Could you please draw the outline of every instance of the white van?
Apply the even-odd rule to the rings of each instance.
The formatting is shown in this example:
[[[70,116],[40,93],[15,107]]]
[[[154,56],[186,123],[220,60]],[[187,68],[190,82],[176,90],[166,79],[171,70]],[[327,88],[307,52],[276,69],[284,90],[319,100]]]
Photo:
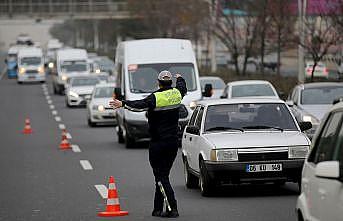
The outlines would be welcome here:
[[[59,42],[58,39],[50,39],[47,44],[46,51],[46,58],[45,62],[48,67],[49,72],[51,73],[54,71],[56,71],[56,66],[55,68],[56,62],[56,55],[57,51],[63,47],[63,43]]]
[[[88,59],[86,50],[82,49],[62,49],[57,51],[56,63],[57,73],[53,73],[53,89],[55,94],[63,94],[64,92],[66,82],[68,78],[76,76],[88,75],[89,73]]]
[[[18,55],[18,74],[17,81],[18,83],[27,82],[45,82],[46,77],[45,74],[43,54],[42,49],[34,47],[26,47],[28,48],[23,48],[19,50]]]
[[[121,98],[128,100],[134,100],[141,99],[158,89],[157,75],[160,71],[167,70],[174,74],[180,72],[186,81],[188,90],[187,95],[183,98],[180,110],[180,135],[182,134],[182,130],[187,123],[192,112],[192,108],[196,106],[196,101],[200,100],[202,96],[197,65],[196,60],[190,40],[170,39],[148,39],[146,40],[137,40],[121,42],[117,48],[115,62],[115,75],[117,78],[116,82],[119,88],[116,88],[116,94],[119,94]],[[133,112],[122,108],[117,111],[118,128],[117,126],[118,141],[122,142],[126,141],[126,147],[130,147],[139,141],[149,140],[148,126],[146,112]]]

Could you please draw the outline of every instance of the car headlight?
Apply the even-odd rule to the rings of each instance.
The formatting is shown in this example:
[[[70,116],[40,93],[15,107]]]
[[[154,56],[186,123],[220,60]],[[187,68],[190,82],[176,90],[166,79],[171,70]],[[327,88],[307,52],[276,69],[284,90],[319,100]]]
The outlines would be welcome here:
[[[97,108],[99,112],[100,111],[101,112],[105,110],[104,106],[103,105],[99,105]]]
[[[97,74],[101,73],[101,70],[100,69],[96,69],[95,72]]]
[[[319,120],[314,117],[310,115],[303,115],[302,120],[304,122],[311,122],[313,124],[319,124]]]
[[[69,91],[69,95],[73,97],[77,98],[80,96],[78,94],[72,91]]]
[[[66,75],[62,75],[61,77],[62,81],[67,81],[68,77]]]
[[[309,146],[292,146],[288,148],[288,157],[292,159],[301,158],[306,158],[309,151]]]
[[[19,74],[25,74],[25,70],[26,72],[25,68],[21,67],[20,69],[19,67]]]
[[[49,62],[48,65],[48,66],[50,69],[54,68],[54,63],[53,62]]]
[[[225,149],[223,150],[211,150],[211,160],[214,161],[238,161],[238,153],[237,149]]]
[[[197,105],[196,101],[194,101],[190,102],[190,105],[189,105],[192,110],[195,109],[195,108]]]
[[[43,74],[44,74],[45,70],[44,71],[44,67],[40,67],[36,70],[38,70],[38,73]]]

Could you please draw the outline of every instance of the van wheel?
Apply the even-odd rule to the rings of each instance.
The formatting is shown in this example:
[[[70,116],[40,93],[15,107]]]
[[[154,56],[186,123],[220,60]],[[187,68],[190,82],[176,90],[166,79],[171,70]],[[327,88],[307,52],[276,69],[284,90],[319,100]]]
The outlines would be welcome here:
[[[56,96],[57,92],[56,87],[54,83],[53,85],[53,92]]]
[[[18,84],[22,84],[24,82],[18,81],[17,82]]]
[[[124,143],[125,141],[124,136],[123,138],[123,133],[119,125],[118,126],[117,136],[118,138],[118,143]]]
[[[189,165],[188,164],[187,159],[184,159],[184,175],[185,183],[187,188],[192,189],[197,188],[199,185],[199,181],[198,177],[197,177],[191,173],[190,173],[189,169]]]
[[[209,176],[204,164],[203,160],[200,160],[199,164],[200,170],[200,176],[199,181],[200,189],[202,196],[203,196],[207,197],[212,195],[213,194],[214,186],[214,182]]]
[[[132,137],[127,134],[126,133],[125,142],[125,147],[128,149],[135,147],[135,141]]]
[[[298,212],[297,219],[299,221],[304,221],[304,219],[302,214],[299,210]]]

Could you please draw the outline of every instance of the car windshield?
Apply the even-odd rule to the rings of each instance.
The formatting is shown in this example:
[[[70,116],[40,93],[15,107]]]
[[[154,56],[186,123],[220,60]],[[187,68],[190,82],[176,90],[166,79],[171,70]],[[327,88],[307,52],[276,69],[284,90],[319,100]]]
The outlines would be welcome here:
[[[328,104],[332,104],[334,100],[338,98],[343,96],[343,84],[342,86],[328,87],[313,88],[309,88],[302,90],[301,95],[301,104],[306,105],[315,105]]]
[[[224,89],[225,85],[224,81],[220,79],[202,79],[200,80],[201,86],[201,88],[204,89],[206,84],[211,84],[213,89]]]
[[[97,78],[72,78],[71,83],[72,86],[90,86],[95,85],[99,83],[99,79]]]
[[[87,71],[87,62],[85,61],[65,61],[61,66],[61,68],[62,72],[66,73],[71,72],[83,72]]]
[[[289,130],[298,130],[294,121],[290,113],[285,104],[281,103],[246,103],[242,104],[232,104],[214,105],[208,107],[204,127],[204,132],[208,131],[235,130],[276,130],[280,131]]]
[[[20,64],[23,65],[40,65],[41,63],[41,58],[39,57],[24,57],[20,59]]]
[[[149,64],[133,65],[129,65],[128,69],[129,73],[129,77],[130,89],[132,93],[150,93],[158,89],[157,77],[160,72],[164,70],[168,70],[173,74],[177,73],[181,73],[187,84],[188,91],[193,91],[197,89],[196,79],[195,72],[193,64],[189,63],[162,63],[158,64]],[[173,78],[173,86],[175,86],[175,78]]]
[[[108,58],[102,58],[100,59],[95,61],[98,65],[101,71],[112,71],[115,67],[114,62]]]
[[[111,98],[113,96],[114,88],[115,87],[98,87],[100,88],[96,88],[94,92],[94,98]]]
[[[232,97],[240,97],[259,96],[276,96],[273,90],[269,84],[250,84],[246,85],[240,85],[232,86],[231,98]]]

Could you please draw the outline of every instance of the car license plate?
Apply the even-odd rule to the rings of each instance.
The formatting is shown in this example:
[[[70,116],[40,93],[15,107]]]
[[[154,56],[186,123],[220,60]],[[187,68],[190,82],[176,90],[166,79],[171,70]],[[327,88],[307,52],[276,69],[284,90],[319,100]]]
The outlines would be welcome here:
[[[263,172],[278,171],[282,171],[282,165],[281,163],[279,164],[250,164],[246,165],[246,172]]]
[[[29,75],[28,78],[31,79],[35,79],[37,77],[34,75]]]

